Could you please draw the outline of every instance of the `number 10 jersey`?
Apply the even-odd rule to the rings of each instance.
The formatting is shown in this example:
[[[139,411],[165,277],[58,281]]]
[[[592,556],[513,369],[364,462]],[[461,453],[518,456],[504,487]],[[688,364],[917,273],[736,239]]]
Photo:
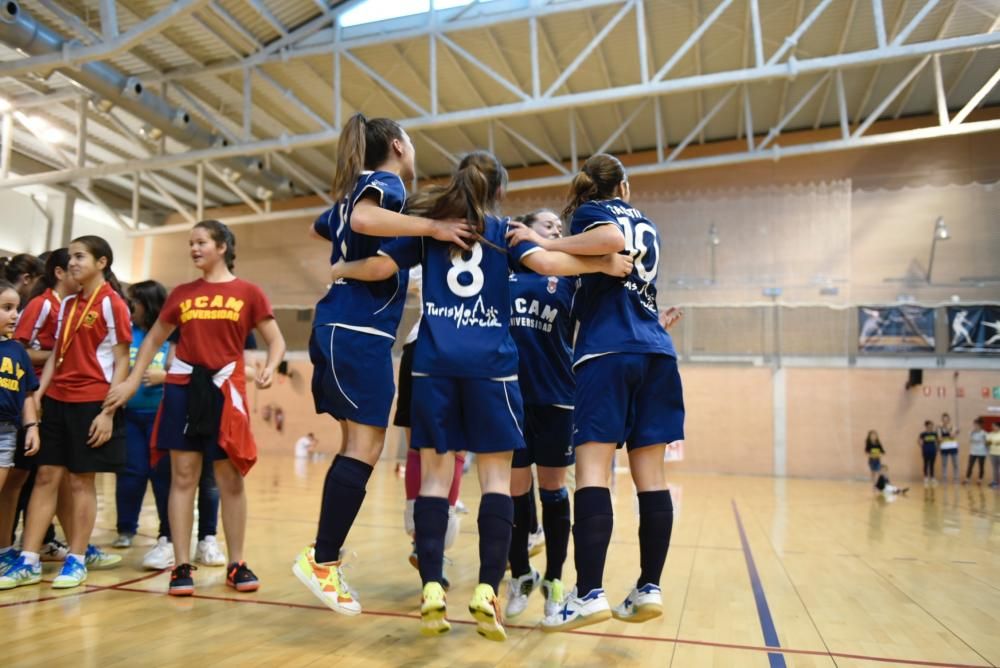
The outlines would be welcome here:
[[[493,246],[480,242],[473,244],[470,251],[459,253],[453,245],[428,238],[400,238],[383,245],[379,253],[391,257],[402,270],[421,263],[423,276],[423,315],[414,352],[413,373],[419,375],[513,380],[518,374],[518,358],[516,346],[509,330],[511,311],[509,273],[525,255],[542,249],[528,241],[507,249],[506,237],[510,220],[487,216],[482,237]]]
[[[636,260],[632,273],[623,279],[601,274],[583,274],[574,302],[574,316],[581,322],[576,341],[574,367],[587,359],[608,353],[654,353],[677,357],[670,335],[659,325],[655,285],[661,257],[659,234],[654,224],[639,211],[620,199],[586,202],[575,210],[571,223],[571,234],[579,234],[602,225],[614,225],[625,237],[625,250]]]

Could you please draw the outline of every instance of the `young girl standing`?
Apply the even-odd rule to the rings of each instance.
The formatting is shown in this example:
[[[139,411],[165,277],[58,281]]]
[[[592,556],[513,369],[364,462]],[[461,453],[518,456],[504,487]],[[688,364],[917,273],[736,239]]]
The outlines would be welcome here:
[[[175,557],[168,594],[189,597],[194,592],[190,547],[194,499],[204,465],[213,464],[222,500],[222,516],[231,563],[227,567],[227,584],[240,592],[257,591],[260,582],[247,565],[243,555],[247,510],[243,478],[256,461],[256,447],[250,429],[245,388],[244,343],[251,330],[257,327],[268,348],[266,364],[258,371],[255,381],[259,388],[269,387],[286,347],[267,298],[259,287],[233,275],[236,241],[229,228],[214,219],[196,223],[189,237],[190,256],[203,277],[177,287],[170,293],[156,322],[147,333],[127,380],[107,397],[109,406],[119,406],[136,393],[152,360],[176,328],[180,330],[180,340],[165,379],[164,394],[154,430],[157,448],[170,451],[171,467],[169,514]]]
[[[54,347],[61,302],[66,297],[78,291],[79,287],[68,271],[69,253],[65,247],[51,252],[46,260],[43,274],[32,290],[33,295],[18,318],[13,338],[23,344],[32,363],[36,377],[40,379],[44,366]],[[0,546],[12,540],[18,513],[25,510],[32,486],[32,477],[38,466],[34,458],[25,456],[23,447],[19,447],[14,464],[0,494]],[[68,529],[71,521],[71,493],[66,476],[58,496],[57,515],[65,533]],[[49,529],[42,550],[42,560],[54,559],[63,560],[66,554],[65,545],[55,539],[54,527]]]
[[[362,609],[344,580],[338,556],[365,497],[367,482],[382,451],[394,390],[391,350],[402,313],[407,289],[407,275],[397,273],[375,283],[335,280],[324,298],[317,304],[310,343],[310,357],[314,367],[312,387],[316,411],[346,423],[344,446],[327,471],[315,544],[302,549],[293,567],[294,575],[331,609],[346,615],[358,615]],[[384,118],[368,119],[356,113],[346,124],[338,142],[336,175],[332,191],[338,203],[313,224],[314,232],[332,240],[331,265],[340,260],[359,260],[376,255],[382,244],[381,236],[424,235],[461,242],[457,225],[400,215],[406,196],[404,182],[413,177],[415,153],[409,137],[397,122]]]
[[[510,311],[509,270],[519,261],[540,273],[563,276],[602,270],[624,276],[632,265],[624,255],[581,259],[562,253],[549,253],[528,242],[506,250],[509,222],[495,216],[506,182],[506,172],[493,155],[480,151],[465,156],[449,183],[420,192],[407,206],[413,213],[439,219],[465,217],[473,224],[477,240],[467,252],[449,243],[409,238],[387,243],[379,257],[345,266],[343,275],[362,280],[378,280],[420,263],[423,271],[423,316],[414,354],[412,418],[413,445],[421,450],[421,489],[414,508],[416,548],[423,587],[421,633],[435,635],[449,631],[443,587],[442,558],[448,519],[448,495],[454,473],[454,453],[466,450],[475,453],[482,494],[478,519],[480,564],[479,581],[468,607],[477,621],[479,634],[496,641],[507,639],[496,593],[503,575],[508,554],[514,510],[510,494],[510,466],[513,451],[524,448],[522,402],[517,380],[518,366],[517,350],[509,331]]]
[[[118,472],[125,463],[124,429],[116,407],[103,405],[110,388],[122,382],[128,370],[128,348],[131,336],[129,311],[112,270],[113,254],[108,242],[96,235],[76,238],[69,246],[69,272],[80,287],[79,292],[62,301],[54,352],[45,363],[40,388],[44,418],[40,432],[41,448],[36,456],[39,468],[29,504],[21,556],[4,577],[14,582],[10,586],[38,583],[41,576],[39,553],[46,530],[53,518],[61,479],[68,474],[72,491],[72,519],[69,531],[70,552],[53,584],[53,588],[70,588],[82,584],[87,579],[86,554],[96,517],[97,506],[95,476],[99,472]]]
[[[576,458],[576,475],[574,540],[577,587],[555,614],[543,619],[543,631],[560,631],[588,625],[610,618],[639,623],[663,614],[659,583],[668,550],[673,521],[673,506],[665,481],[663,460],[666,444],[683,439],[684,408],[681,383],[672,340],[659,321],[655,285],[660,257],[660,236],[654,224],[639,211],[629,205],[630,191],[624,167],[614,156],[598,154],[588,159],[570,186],[570,201],[563,215],[571,221],[572,237],[544,240],[525,228],[515,231],[514,239],[530,238],[546,248],[582,254],[596,254],[625,251],[636,259],[634,269],[624,281],[600,275],[584,276],[574,302],[580,325],[575,348],[574,442]],[[635,585],[622,604],[611,610],[603,589],[603,573],[614,521],[607,476],[617,447],[627,444],[631,474],[638,492],[640,572]]]
[[[519,360],[518,377],[524,399],[524,434],[527,447],[514,453],[511,477],[511,494],[514,505],[514,520],[509,558],[512,570],[505,614],[512,618],[525,610],[530,593],[540,584],[545,598],[545,616],[554,614],[563,600],[562,569],[566,557],[570,533],[570,504],[566,481],[567,468],[573,464],[572,421],[574,384],[572,368],[572,341],[574,326],[571,310],[576,287],[574,278],[540,275],[519,264],[510,278],[511,308],[511,333],[517,345]],[[533,496],[531,464],[536,464],[542,508],[542,526],[545,534],[546,568],[544,577],[529,564],[529,542]],[[556,239],[561,236],[562,222],[553,211],[541,210],[523,216],[522,223],[545,239]]]

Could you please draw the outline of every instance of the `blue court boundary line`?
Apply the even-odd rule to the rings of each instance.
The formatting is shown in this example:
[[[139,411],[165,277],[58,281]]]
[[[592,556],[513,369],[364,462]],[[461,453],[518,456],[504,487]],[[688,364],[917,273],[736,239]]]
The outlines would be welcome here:
[[[750,580],[760,623],[766,647],[781,648],[780,642],[757,569],[750,548],[735,499],[731,501]],[[780,653],[768,653],[770,668],[786,668],[785,656]]]

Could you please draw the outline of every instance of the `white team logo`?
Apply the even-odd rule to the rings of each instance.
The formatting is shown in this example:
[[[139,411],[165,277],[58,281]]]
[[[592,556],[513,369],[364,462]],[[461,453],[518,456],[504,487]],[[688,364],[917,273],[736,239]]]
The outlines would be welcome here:
[[[553,276],[549,276],[547,284],[547,290],[550,294],[554,294],[557,292],[558,284],[558,277]]]

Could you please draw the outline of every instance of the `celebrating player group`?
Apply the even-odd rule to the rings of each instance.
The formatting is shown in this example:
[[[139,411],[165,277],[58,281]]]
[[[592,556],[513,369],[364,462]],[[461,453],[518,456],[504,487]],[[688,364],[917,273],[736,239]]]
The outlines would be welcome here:
[[[622,163],[608,154],[593,155],[572,179],[562,217],[543,209],[513,220],[501,213],[508,175],[494,155],[480,150],[464,156],[448,182],[407,195],[404,185],[414,177],[415,150],[405,131],[393,120],[355,115],[347,122],[339,140],[333,194],[337,203],[314,222],[312,232],[331,243],[331,286],[316,308],[310,344],[316,410],[340,421],[345,444],[326,475],[315,543],[302,548],[293,565],[294,575],[328,607],[347,616],[361,613],[359,594],[345,580],[341,559],[344,544],[365,497],[367,482],[382,451],[395,390],[391,353],[413,269],[420,268],[422,318],[404,355],[398,412],[410,429],[408,526],[413,538],[412,560],[422,580],[421,633],[433,636],[449,631],[443,553],[453,537],[460,459],[473,452],[482,495],[478,513],[480,575],[468,606],[482,637],[505,641],[504,617],[521,614],[536,587],[545,595],[543,631],[569,630],[610,619],[641,623],[663,613],[659,583],[670,543],[674,513],[662,466],[666,444],[683,439],[684,405],[674,346],[666,330],[679,313],[658,311],[655,286],[660,260],[660,238],[655,224],[630,205],[630,186]],[[614,523],[609,483],[616,449],[625,447],[638,496],[640,568],[631,590],[613,607],[603,588],[603,574]],[[536,465],[546,552],[545,573],[532,569],[527,552],[534,499],[532,464]],[[567,589],[561,581],[572,526],[577,586]],[[511,572],[505,607],[497,596],[508,564]],[[570,466],[575,466],[572,522],[566,478]],[[561,235],[564,220],[572,235]]]

